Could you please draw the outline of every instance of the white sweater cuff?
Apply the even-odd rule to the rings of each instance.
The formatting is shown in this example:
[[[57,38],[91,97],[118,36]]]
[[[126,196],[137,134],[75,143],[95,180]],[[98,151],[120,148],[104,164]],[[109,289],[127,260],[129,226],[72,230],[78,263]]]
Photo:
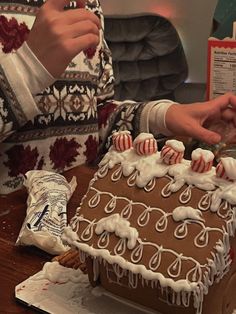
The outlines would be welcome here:
[[[28,88],[34,97],[38,93],[43,91],[47,87],[51,85],[55,80],[54,78],[41,63],[28,46],[26,42],[12,55],[12,57],[16,67],[21,74]]]
[[[142,119],[141,131],[144,132],[150,132],[155,135],[162,134],[166,136],[169,136],[173,134],[167,129],[165,119],[166,113],[169,108],[174,102],[170,100],[165,99],[161,99],[163,100],[149,102],[145,107],[142,114]]]
[[[12,109],[17,119],[21,125],[34,118],[38,113],[39,115],[39,110],[35,102],[31,92],[28,87],[20,70],[15,62],[15,59],[11,53],[2,58],[1,63],[1,67],[3,71],[5,76],[4,80],[7,87],[8,94],[9,100],[9,104],[11,104]]]

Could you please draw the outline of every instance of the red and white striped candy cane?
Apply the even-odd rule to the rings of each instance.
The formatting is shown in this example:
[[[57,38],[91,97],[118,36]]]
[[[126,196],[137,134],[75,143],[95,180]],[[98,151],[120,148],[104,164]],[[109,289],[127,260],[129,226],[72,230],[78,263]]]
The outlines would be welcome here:
[[[198,148],[194,152],[193,150],[192,157],[191,168],[194,172],[203,173],[211,170],[213,163],[214,158],[214,154],[212,152]]]
[[[151,155],[157,152],[158,148],[158,146],[156,141],[153,136],[153,135],[147,133],[141,133],[134,141],[134,147],[138,155]]]
[[[167,141],[161,151],[161,157],[165,164],[171,165],[179,163],[182,161],[184,155],[184,151],[185,149],[183,143],[178,141],[173,140]]]
[[[233,182],[234,181],[236,181],[236,159],[232,157],[222,157],[216,168],[216,176],[223,179]]]
[[[220,178],[227,180],[230,180],[225,170],[225,168],[221,160],[217,165],[216,168],[216,175],[219,179]]]
[[[116,151],[118,151],[122,152],[131,148],[133,144],[132,141],[132,137],[129,131],[122,131],[114,133],[112,137],[113,145]]]

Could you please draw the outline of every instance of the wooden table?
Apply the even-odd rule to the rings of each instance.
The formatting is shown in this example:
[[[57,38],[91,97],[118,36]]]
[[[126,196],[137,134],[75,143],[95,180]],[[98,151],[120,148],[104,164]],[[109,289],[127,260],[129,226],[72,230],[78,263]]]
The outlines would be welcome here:
[[[0,314],[17,313],[35,313],[35,311],[20,304],[15,300],[14,296],[15,286],[40,270],[41,270],[44,263],[51,260],[52,256],[34,247],[16,247],[15,242],[18,236],[20,229],[25,218],[26,210],[26,204],[27,194],[26,190],[23,189],[7,196],[0,196]],[[80,166],[69,171],[64,174],[69,181],[72,177],[76,175],[78,184],[76,189],[68,205],[68,221],[70,220],[79,204],[82,197],[86,192],[88,184],[94,173],[96,170],[85,166]]]

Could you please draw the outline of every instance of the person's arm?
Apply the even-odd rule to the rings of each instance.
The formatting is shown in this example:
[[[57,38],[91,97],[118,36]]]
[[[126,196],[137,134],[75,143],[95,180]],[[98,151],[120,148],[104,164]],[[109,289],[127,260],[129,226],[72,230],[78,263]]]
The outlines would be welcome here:
[[[232,125],[233,128],[236,129],[236,96],[230,92],[226,94],[206,102],[182,105],[173,104],[166,112],[166,126],[173,134],[178,135],[186,136],[194,138],[211,145],[219,143],[221,140],[221,135],[215,131],[211,130],[211,126],[219,122],[223,122]]]
[[[111,135],[114,130],[123,129],[129,129],[134,136],[141,132],[151,132],[157,137],[175,135],[192,137],[209,144],[217,144],[221,139],[221,135],[214,131],[209,129],[209,126],[219,121],[223,121],[230,124],[236,129],[236,96],[230,93],[224,95],[212,100],[200,103],[188,104],[181,105],[167,100],[161,100],[156,102],[138,103],[130,101],[125,101],[119,102],[112,100],[113,94],[114,80],[112,68],[112,60],[111,53],[106,44],[103,38],[102,65],[102,69],[98,94],[99,103],[98,108],[101,150],[104,152],[104,145],[107,149],[111,142]]]
[[[98,100],[98,115],[99,125],[100,147],[101,153],[105,152],[110,145],[112,133],[117,130],[122,129],[128,129],[134,137],[141,132],[151,132],[158,138],[162,138],[171,134],[171,133],[167,128],[165,124],[165,116],[168,109],[174,102],[165,99],[163,100],[144,102],[136,102],[131,100],[121,101],[114,100],[114,78],[112,66],[112,55],[103,36],[102,38],[102,48],[100,52],[101,60],[101,71],[99,80],[97,96]],[[102,30],[104,27],[104,19],[101,13],[101,20]]]
[[[84,0],[77,1],[81,8],[79,9],[65,11],[64,7],[68,4],[68,0],[48,0],[40,9],[38,13],[34,24],[26,42],[16,52],[1,57],[0,64],[0,141],[2,141],[12,133],[36,116],[39,112],[33,96],[47,87],[54,81],[54,77],[58,78],[64,71],[73,57],[83,50],[97,45],[99,41],[99,35],[100,21],[95,15],[84,8]]]
[[[27,78],[31,76],[30,74],[31,72],[27,74],[23,69],[23,65],[20,60],[21,53],[24,48],[22,48],[16,53],[4,56],[0,61],[0,141],[2,141],[12,133],[18,129],[35,116],[39,113],[39,111],[34,100],[30,87],[27,83]]]

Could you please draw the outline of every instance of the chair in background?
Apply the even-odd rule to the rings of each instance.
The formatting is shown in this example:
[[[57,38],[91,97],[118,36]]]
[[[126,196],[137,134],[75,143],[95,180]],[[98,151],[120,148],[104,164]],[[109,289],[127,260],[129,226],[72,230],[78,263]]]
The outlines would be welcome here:
[[[166,98],[175,100],[174,91],[187,79],[188,69],[187,62],[182,44],[178,34],[173,25],[165,18],[161,16],[152,14],[141,14],[143,15],[105,16],[105,37],[113,56],[113,66],[115,78],[115,99],[120,100],[130,99],[138,101],[154,100]]]

